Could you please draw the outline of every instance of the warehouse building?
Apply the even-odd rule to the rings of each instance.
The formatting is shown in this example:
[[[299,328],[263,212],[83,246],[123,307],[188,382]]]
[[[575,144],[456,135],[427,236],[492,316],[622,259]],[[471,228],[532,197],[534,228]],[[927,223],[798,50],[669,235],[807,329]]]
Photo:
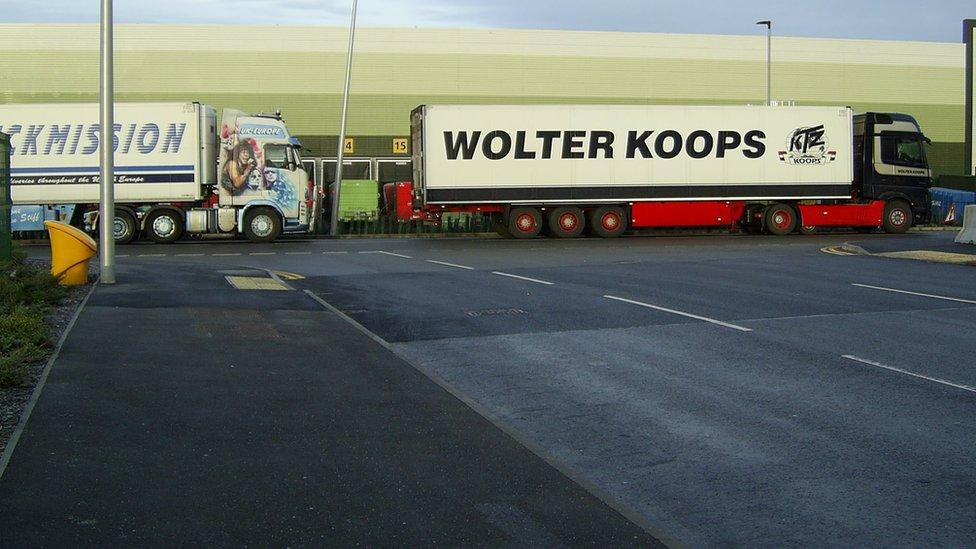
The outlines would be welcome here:
[[[409,112],[419,104],[464,103],[764,104],[766,96],[766,36],[721,36],[596,32],[362,28],[357,31],[348,132],[349,177],[388,181],[409,178]],[[116,92],[118,101],[194,101],[257,112],[281,111],[291,130],[302,138],[318,177],[331,178],[336,151],[348,29],[327,27],[198,25],[116,25]],[[966,44],[773,37],[772,91],[774,100],[801,105],[851,105],[855,110],[897,111],[915,115],[933,142],[929,155],[936,175],[968,173],[972,162],[965,135],[974,133],[966,111],[967,90],[972,97],[972,68],[967,82]],[[96,101],[98,92],[98,29],[96,25],[57,24],[0,24],[0,100],[6,103]]]

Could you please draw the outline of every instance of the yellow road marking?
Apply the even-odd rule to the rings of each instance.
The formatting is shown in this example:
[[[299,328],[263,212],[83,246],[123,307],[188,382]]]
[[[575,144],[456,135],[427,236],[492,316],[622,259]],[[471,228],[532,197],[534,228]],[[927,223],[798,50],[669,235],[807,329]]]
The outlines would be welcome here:
[[[291,290],[283,284],[271,278],[232,276],[225,276],[226,280],[235,288],[241,290],[283,291]]]
[[[909,259],[934,262],[946,263],[964,265],[976,265],[976,255],[922,250],[905,251],[880,253],[874,255],[884,257],[902,259]]]
[[[306,278],[302,275],[295,273],[280,271],[275,271],[275,274],[279,277],[285,280],[302,280]]]

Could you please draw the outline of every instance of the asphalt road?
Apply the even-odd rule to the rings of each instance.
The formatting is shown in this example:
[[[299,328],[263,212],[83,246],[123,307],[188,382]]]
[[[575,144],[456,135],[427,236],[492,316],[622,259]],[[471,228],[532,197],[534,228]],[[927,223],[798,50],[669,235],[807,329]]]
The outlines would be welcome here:
[[[401,355],[446,381],[500,422],[666,534],[688,545],[746,545],[971,546],[976,544],[976,276],[974,267],[823,253],[822,248],[849,242],[887,250],[950,247],[952,233],[897,236],[848,234],[784,237],[723,236],[627,238],[614,241],[390,240],[298,241],[260,247],[240,242],[119,247],[120,263],[127,256],[273,268],[297,288],[309,290],[388,342]]]

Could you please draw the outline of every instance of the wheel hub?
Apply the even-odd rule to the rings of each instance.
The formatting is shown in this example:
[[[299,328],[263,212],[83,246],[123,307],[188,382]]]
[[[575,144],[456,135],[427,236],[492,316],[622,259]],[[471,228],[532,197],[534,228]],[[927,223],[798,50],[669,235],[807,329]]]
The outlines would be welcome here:
[[[167,237],[171,235],[175,229],[175,223],[169,216],[162,216],[155,219],[152,226],[155,234],[161,237]]]
[[[254,218],[251,223],[251,230],[257,235],[261,237],[265,237],[269,235],[273,229],[273,225],[271,221],[267,216],[259,215]]]
[[[113,236],[117,239],[124,237],[128,232],[128,226],[124,221],[119,218],[115,218],[113,222]]]
[[[560,217],[560,226],[565,230],[570,231],[576,228],[578,224],[577,218],[574,214],[568,213]]]
[[[889,217],[891,223],[896,226],[900,226],[905,224],[907,216],[902,210],[893,210]]]
[[[601,222],[604,229],[611,231],[616,229],[619,225],[619,220],[616,215],[612,214],[607,214],[602,218]]]
[[[517,228],[524,232],[529,232],[533,230],[535,226],[535,222],[532,216],[527,214],[523,214],[517,218],[516,223]]]

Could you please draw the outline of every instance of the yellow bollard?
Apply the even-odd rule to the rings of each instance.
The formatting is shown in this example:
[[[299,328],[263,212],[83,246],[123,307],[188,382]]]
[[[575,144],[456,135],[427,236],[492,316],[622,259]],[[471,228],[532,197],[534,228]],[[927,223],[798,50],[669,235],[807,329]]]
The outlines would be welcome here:
[[[68,286],[86,284],[88,280],[89,261],[97,252],[97,243],[86,233],[66,223],[58,221],[45,221],[44,225],[48,230],[51,242],[52,256],[52,275],[59,279],[60,284]]]

